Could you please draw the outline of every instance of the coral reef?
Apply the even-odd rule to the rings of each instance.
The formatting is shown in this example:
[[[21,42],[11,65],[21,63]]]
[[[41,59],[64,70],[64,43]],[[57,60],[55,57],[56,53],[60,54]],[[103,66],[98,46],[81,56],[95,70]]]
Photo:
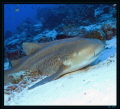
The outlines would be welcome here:
[[[12,37],[13,33],[10,31],[9,30],[5,31],[4,39],[5,38],[7,38]]]
[[[37,10],[36,18],[36,22],[32,22],[29,18],[25,19],[16,29],[17,30],[13,33],[10,31],[6,31],[4,36],[5,38],[4,49],[5,49],[4,53],[4,57],[10,59],[17,59],[25,55],[22,48],[22,43],[25,42],[36,42],[40,43],[52,41],[57,39],[59,40],[60,39],[72,37],[82,37],[93,38],[97,38],[103,41],[104,42],[105,40],[109,40],[114,36],[115,36],[117,31],[116,24],[116,15],[117,11],[116,6],[113,5],[115,4],[60,4],[53,7],[39,7]]]
[[[79,33],[79,28],[74,25],[67,25],[69,26],[65,26],[63,29],[63,33],[68,36],[77,36]]]
[[[89,33],[88,29],[87,31],[86,28],[82,27],[78,27],[74,25],[68,25],[70,26],[65,26],[63,29],[63,33],[68,36],[80,37],[84,37],[83,38],[87,36]]]
[[[26,56],[24,52],[20,50],[18,51],[14,51],[5,53],[4,58],[7,58],[11,60],[18,59],[24,56]]]
[[[109,7],[105,7],[103,10],[104,13],[106,14],[110,12],[110,8]]]
[[[108,23],[108,21],[104,23],[102,27],[102,29],[104,32],[106,36],[105,35],[106,40],[110,40],[112,37],[116,35],[117,31],[116,25],[116,21],[109,21]]]
[[[85,37],[90,38],[98,39],[104,42],[106,41],[105,37],[105,33],[101,30],[99,30],[95,29],[97,30],[92,30],[89,34],[89,35]]]
[[[67,38],[73,37],[74,36],[69,36],[62,34],[58,34],[56,37],[57,40]]]
[[[48,42],[52,41],[52,38],[51,37],[41,36],[43,37],[37,40],[39,43]]]
[[[39,24],[34,24],[27,20],[23,21],[16,29],[16,33],[19,34],[20,34],[24,37],[33,37],[35,35],[39,34],[41,31],[42,24],[38,23]]]

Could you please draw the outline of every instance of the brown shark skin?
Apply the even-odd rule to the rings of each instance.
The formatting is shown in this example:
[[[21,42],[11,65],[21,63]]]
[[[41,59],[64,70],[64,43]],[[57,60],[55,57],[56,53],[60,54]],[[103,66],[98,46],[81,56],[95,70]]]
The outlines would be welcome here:
[[[19,62],[18,65],[17,65],[10,69],[5,71],[4,74],[4,83],[11,82],[13,82],[8,78],[8,74],[10,74],[18,72],[24,70],[38,71],[44,75],[46,74],[51,75],[55,74],[59,69],[60,66],[65,66],[65,68],[63,72],[61,72],[61,75],[81,68],[85,65],[83,65],[78,68],[72,68],[71,70],[71,67],[75,64],[83,63],[85,59],[84,55],[85,56],[87,53],[86,59],[89,58],[94,55],[94,49],[99,46],[104,46],[104,45],[100,40],[94,39],[88,39],[76,37],[76,38],[63,39],[63,40],[56,41],[40,44],[39,43],[40,47],[42,44],[42,48],[41,46],[39,50],[39,48],[31,54],[28,54],[28,56],[24,57],[24,59]],[[81,55],[80,57],[81,57],[79,61],[77,58],[78,54]],[[83,54],[79,54],[79,53],[83,52],[81,53]],[[103,49],[102,47],[101,52]],[[72,64],[71,62],[72,60]],[[93,54],[90,54],[91,53]]]
[[[74,38],[65,39],[49,42],[41,44],[39,44],[40,48],[42,44],[42,48],[38,50],[34,53],[27,56],[23,57],[25,59],[22,60],[21,58],[21,61],[17,64],[19,65],[17,65],[12,68],[8,70],[5,70],[5,74],[8,73],[6,74],[10,73],[8,74],[14,73],[20,71],[29,69],[27,66],[27,65],[30,66],[29,64],[31,63],[32,64],[33,63],[39,59],[40,56],[41,59],[45,57],[44,56],[48,54],[48,55],[53,52],[57,49],[58,49],[63,46],[68,44],[66,42],[71,41],[69,42],[76,41],[78,39],[80,39],[76,37]],[[58,44],[59,41],[61,43]],[[29,63],[27,62],[30,61]],[[62,42],[63,40],[64,42]],[[57,46],[56,45],[57,42]],[[34,58],[34,62],[33,61]],[[25,64],[25,68],[24,66]]]
[[[18,72],[24,70],[30,70],[32,69],[32,71],[38,71],[36,68],[35,70],[31,68],[30,69],[30,64],[31,62],[31,67],[34,63],[36,61],[37,61],[37,56],[35,54],[38,52],[39,57],[41,57],[41,58],[45,56],[43,55],[53,52],[57,49],[67,44],[66,42],[71,41],[69,42],[75,41],[79,39],[78,37],[73,37],[75,38],[70,38],[66,39],[58,40],[45,43],[40,43],[42,44],[36,43],[29,43],[32,44],[36,44],[38,45],[36,51],[32,51],[36,53],[32,53],[31,49],[28,54],[27,52],[26,54],[30,56],[28,56],[22,57],[24,58],[20,60],[16,66],[14,66],[10,69],[4,71],[4,83],[13,82],[12,80],[8,78],[8,74],[10,74]],[[23,43],[23,45],[26,44],[28,43]],[[30,46],[28,45],[27,45],[25,46]],[[55,45],[57,44],[58,46]],[[51,48],[52,45],[52,50]],[[39,54],[40,51],[40,55]],[[36,58],[34,58],[35,56]],[[32,61],[34,60],[34,62]],[[61,44],[62,43],[64,44]],[[23,47],[24,49],[24,46]]]

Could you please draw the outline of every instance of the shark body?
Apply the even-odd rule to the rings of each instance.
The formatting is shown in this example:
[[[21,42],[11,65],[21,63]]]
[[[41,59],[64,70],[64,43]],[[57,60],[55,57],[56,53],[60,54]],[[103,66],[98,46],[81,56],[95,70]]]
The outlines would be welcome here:
[[[4,83],[11,82],[13,82],[8,78],[8,74],[10,74],[18,72],[24,70],[28,70],[37,71],[41,73],[43,75],[47,74],[50,75],[50,76],[42,80],[31,87],[28,89],[31,89],[51,81],[64,74],[70,72],[80,69],[88,65],[97,59],[101,52],[103,51],[104,47],[104,43],[101,41],[97,39],[93,39],[74,37],[76,38],[71,38],[54,41],[40,44],[36,43],[23,43],[23,48],[27,55],[27,56],[24,57],[12,63],[13,67],[13,68],[10,69],[5,71],[4,74]]]

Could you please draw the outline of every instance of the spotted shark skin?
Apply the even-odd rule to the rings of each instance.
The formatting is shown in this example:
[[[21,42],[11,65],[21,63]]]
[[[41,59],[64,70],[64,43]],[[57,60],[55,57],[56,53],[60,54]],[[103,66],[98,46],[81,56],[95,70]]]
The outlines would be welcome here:
[[[75,37],[73,38],[71,38],[54,41],[40,44],[38,43],[29,43],[27,42],[23,43],[23,48],[27,55],[27,56],[24,57],[12,63],[13,67],[10,69],[5,71],[4,74],[4,83],[11,82],[13,82],[8,78],[8,74],[10,74],[25,70],[37,71],[41,73],[41,75],[45,75],[46,74],[51,75],[37,83],[28,89],[32,89],[36,87],[44,84],[51,81],[64,74],[70,72],[80,69],[88,65],[97,59],[104,48],[104,43],[101,41],[97,39],[92,39]]]

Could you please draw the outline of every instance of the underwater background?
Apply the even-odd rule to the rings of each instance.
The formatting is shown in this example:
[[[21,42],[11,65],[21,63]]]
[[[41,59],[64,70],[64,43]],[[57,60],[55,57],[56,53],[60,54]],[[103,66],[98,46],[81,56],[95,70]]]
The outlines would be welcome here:
[[[104,42],[111,39],[112,37],[116,36],[117,27],[116,26],[117,5],[115,4],[4,4],[4,61],[12,60],[20,58],[26,55],[23,50],[22,47],[22,43],[25,42],[29,42],[42,43],[51,41],[56,40],[73,37],[95,38],[102,40]]]
[[[16,27],[20,25],[20,23],[24,22],[23,21],[28,19],[33,23],[38,22],[35,20],[37,20],[36,16],[38,8],[41,7],[41,8],[44,7],[49,7],[53,6],[52,7],[56,5],[52,4],[54,5],[50,4],[45,5],[47,4],[4,4],[4,34],[7,30],[8,31],[14,32],[16,29]]]

